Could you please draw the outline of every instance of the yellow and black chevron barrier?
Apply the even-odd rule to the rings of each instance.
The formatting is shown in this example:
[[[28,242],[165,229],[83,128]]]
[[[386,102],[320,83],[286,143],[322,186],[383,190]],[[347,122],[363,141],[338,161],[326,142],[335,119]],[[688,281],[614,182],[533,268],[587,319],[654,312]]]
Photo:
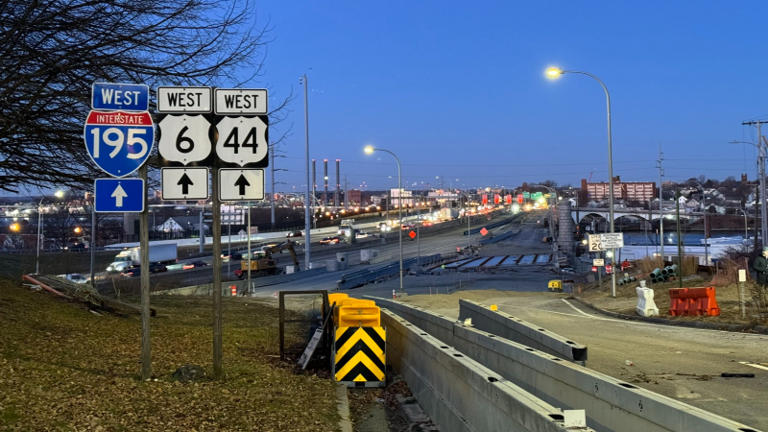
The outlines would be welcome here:
[[[352,327],[337,327],[334,334],[333,361],[333,374],[336,381],[345,383],[348,387],[381,387],[385,386],[386,366],[386,352],[385,348],[386,338],[385,328],[379,326],[369,326],[363,327],[356,326]]]

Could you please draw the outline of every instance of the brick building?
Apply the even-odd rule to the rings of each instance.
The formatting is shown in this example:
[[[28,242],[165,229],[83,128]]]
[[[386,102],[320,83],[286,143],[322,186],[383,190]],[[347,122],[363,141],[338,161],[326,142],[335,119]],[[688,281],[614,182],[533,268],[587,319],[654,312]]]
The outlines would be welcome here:
[[[614,200],[649,202],[658,196],[658,191],[655,182],[622,182],[617,175],[614,179]],[[585,203],[591,200],[601,200],[608,199],[610,186],[608,182],[592,183],[583,178],[581,181],[580,202]]]

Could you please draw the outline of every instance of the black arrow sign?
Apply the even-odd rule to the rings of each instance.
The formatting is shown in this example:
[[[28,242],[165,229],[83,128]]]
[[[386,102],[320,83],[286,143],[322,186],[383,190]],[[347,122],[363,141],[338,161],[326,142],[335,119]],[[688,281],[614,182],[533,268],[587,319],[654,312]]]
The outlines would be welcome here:
[[[186,173],[185,172],[177,183],[177,185],[181,185],[182,187],[182,194],[186,195],[189,191],[189,186],[193,185],[193,183]]]
[[[246,186],[250,186],[250,184],[247,180],[243,174],[242,173],[236,181],[234,185],[239,187],[239,195],[245,195],[246,191],[245,190]]]

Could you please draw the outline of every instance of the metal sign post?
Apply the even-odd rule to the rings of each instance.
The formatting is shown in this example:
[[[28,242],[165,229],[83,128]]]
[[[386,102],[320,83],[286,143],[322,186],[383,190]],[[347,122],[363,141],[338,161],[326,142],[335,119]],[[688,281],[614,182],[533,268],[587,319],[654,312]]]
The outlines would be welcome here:
[[[94,180],[94,198],[92,214],[91,251],[91,283],[94,284],[94,254],[96,226],[95,212],[140,212],[141,314],[142,329],[141,336],[141,379],[146,380],[151,377],[149,282],[149,237],[146,189],[147,169],[145,163],[151,153],[154,142],[154,124],[148,111],[149,89],[145,84],[93,83],[91,97],[92,110],[88,115],[84,128],[85,147],[92,161],[102,170],[114,178]],[[139,169],[139,179],[122,178]]]
[[[151,378],[151,352],[150,329],[150,286],[149,253],[148,206],[144,205],[143,210],[140,214],[140,251],[141,271],[140,275],[141,297],[141,319],[142,325],[141,348],[141,380],[147,380]],[[140,178],[145,182],[147,178],[147,166],[143,165],[139,171]],[[144,202],[148,198],[144,194]]]
[[[221,241],[222,201],[250,201],[264,199],[264,169],[251,169],[267,167],[268,139],[267,92],[263,89],[212,89],[208,87],[157,87],[157,112],[165,115],[158,121],[159,129],[158,151],[165,162],[174,166],[162,170],[162,196],[164,200],[207,199],[208,167],[214,168],[212,175],[212,220],[213,258],[212,262],[213,280],[212,288],[213,306],[213,369],[215,378],[222,377],[222,246]],[[248,249],[250,263],[250,226],[248,232]],[[250,291],[250,269],[248,275],[248,291]],[[228,250],[231,259],[231,235]],[[201,249],[204,234],[201,229]]]
[[[213,254],[213,310],[214,314],[213,327],[213,359],[214,377],[218,379],[222,376],[222,310],[221,303],[222,299],[221,272],[221,237],[220,233],[221,223],[221,212],[219,196],[219,191],[220,185],[218,180],[218,176],[214,175],[212,181],[212,220]]]
[[[247,273],[247,285],[246,292],[251,295],[251,262],[252,258],[251,243],[251,204],[252,203],[248,202],[247,209],[248,213],[247,218],[247,237],[248,235],[247,244],[248,255],[247,264],[248,268]]]

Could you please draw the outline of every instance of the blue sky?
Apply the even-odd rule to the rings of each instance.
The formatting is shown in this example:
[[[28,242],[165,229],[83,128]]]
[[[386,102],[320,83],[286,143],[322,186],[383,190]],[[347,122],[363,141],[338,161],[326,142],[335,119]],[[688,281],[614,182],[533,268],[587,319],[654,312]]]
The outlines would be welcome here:
[[[384,188],[396,181],[394,164],[388,154],[364,155],[362,149],[367,142],[391,150],[401,156],[404,184],[440,184],[467,187],[495,185],[511,186],[548,179],[577,186],[582,177],[604,182],[608,178],[604,96],[598,84],[585,76],[567,75],[552,83],[542,73],[549,64],[599,75],[611,92],[613,107],[614,173],[627,180],[657,180],[656,159],[662,145],[667,177],[676,180],[702,175],[720,179],[745,173],[755,179],[755,149],[748,145],[727,144],[729,140],[755,140],[755,129],[740,125],[743,120],[768,119],[764,20],[768,7],[764,2],[656,2],[574,1],[496,2],[394,1],[387,2],[270,0],[256,3],[256,24],[271,27],[264,74],[257,83],[270,89],[273,103],[293,91],[287,120],[272,131],[289,129],[290,135],[279,149],[286,157],[277,159],[278,175],[278,190],[304,190],[303,92],[297,78],[307,72],[310,85],[310,154],[314,158],[342,159],[342,171],[352,188],[366,181],[370,188]]]

